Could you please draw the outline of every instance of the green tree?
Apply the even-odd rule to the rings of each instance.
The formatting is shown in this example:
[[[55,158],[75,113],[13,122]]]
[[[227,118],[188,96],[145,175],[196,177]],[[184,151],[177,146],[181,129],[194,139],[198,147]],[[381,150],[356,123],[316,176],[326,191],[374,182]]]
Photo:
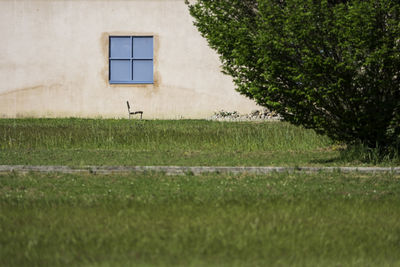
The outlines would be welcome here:
[[[331,138],[348,144],[361,143],[370,148],[378,148],[384,152],[393,148],[398,151],[400,142],[400,1],[395,0],[218,0],[199,0],[189,5],[190,12],[199,31],[209,44],[220,56],[223,72],[233,77],[238,91],[264,106],[281,114],[286,121],[312,129]]]

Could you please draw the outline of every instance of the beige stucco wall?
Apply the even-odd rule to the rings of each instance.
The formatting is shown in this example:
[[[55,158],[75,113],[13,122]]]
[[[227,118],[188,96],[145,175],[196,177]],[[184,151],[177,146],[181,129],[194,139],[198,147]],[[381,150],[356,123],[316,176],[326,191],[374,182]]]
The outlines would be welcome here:
[[[134,103],[134,109],[144,110],[144,118],[204,118],[221,109],[246,113],[258,107],[253,102],[235,92],[230,77],[221,74],[218,57],[209,47],[193,25],[184,0],[0,0],[0,31],[2,38],[0,45],[0,117],[34,116],[38,117],[127,117],[126,100]],[[108,35],[146,35],[154,35],[155,43],[154,85],[110,85],[108,81]]]

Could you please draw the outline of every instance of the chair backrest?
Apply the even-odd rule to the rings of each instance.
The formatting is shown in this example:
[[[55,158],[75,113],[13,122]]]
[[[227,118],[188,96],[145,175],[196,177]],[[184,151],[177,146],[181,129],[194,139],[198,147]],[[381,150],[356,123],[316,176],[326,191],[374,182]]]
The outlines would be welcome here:
[[[128,112],[130,112],[130,105],[128,100],[127,102]]]

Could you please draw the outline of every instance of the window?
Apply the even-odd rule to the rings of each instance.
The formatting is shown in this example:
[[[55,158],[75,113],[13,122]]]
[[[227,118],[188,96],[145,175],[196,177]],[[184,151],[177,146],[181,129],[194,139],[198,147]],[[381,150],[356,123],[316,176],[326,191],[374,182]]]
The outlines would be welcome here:
[[[113,84],[146,84],[153,83],[153,36],[110,36],[109,41],[109,81]]]

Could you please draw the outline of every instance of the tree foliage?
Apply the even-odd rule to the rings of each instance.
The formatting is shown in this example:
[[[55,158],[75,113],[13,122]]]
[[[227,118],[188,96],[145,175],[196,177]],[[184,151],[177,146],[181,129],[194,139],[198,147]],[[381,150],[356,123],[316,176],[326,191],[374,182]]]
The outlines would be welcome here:
[[[209,45],[220,55],[223,72],[233,77],[238,91],[254,100],[259,104],[280,113],[284,119],[294,124],[314,129],[318,133],[327,135],[336,140],[343,141],[349,144],[357,142],[362,143],[372,148],[379,147],[383,149],[399,147],[400,139],[400,1],[391,0],[207,0],[199,0],[188,6],[199,31],[208,41]]]

